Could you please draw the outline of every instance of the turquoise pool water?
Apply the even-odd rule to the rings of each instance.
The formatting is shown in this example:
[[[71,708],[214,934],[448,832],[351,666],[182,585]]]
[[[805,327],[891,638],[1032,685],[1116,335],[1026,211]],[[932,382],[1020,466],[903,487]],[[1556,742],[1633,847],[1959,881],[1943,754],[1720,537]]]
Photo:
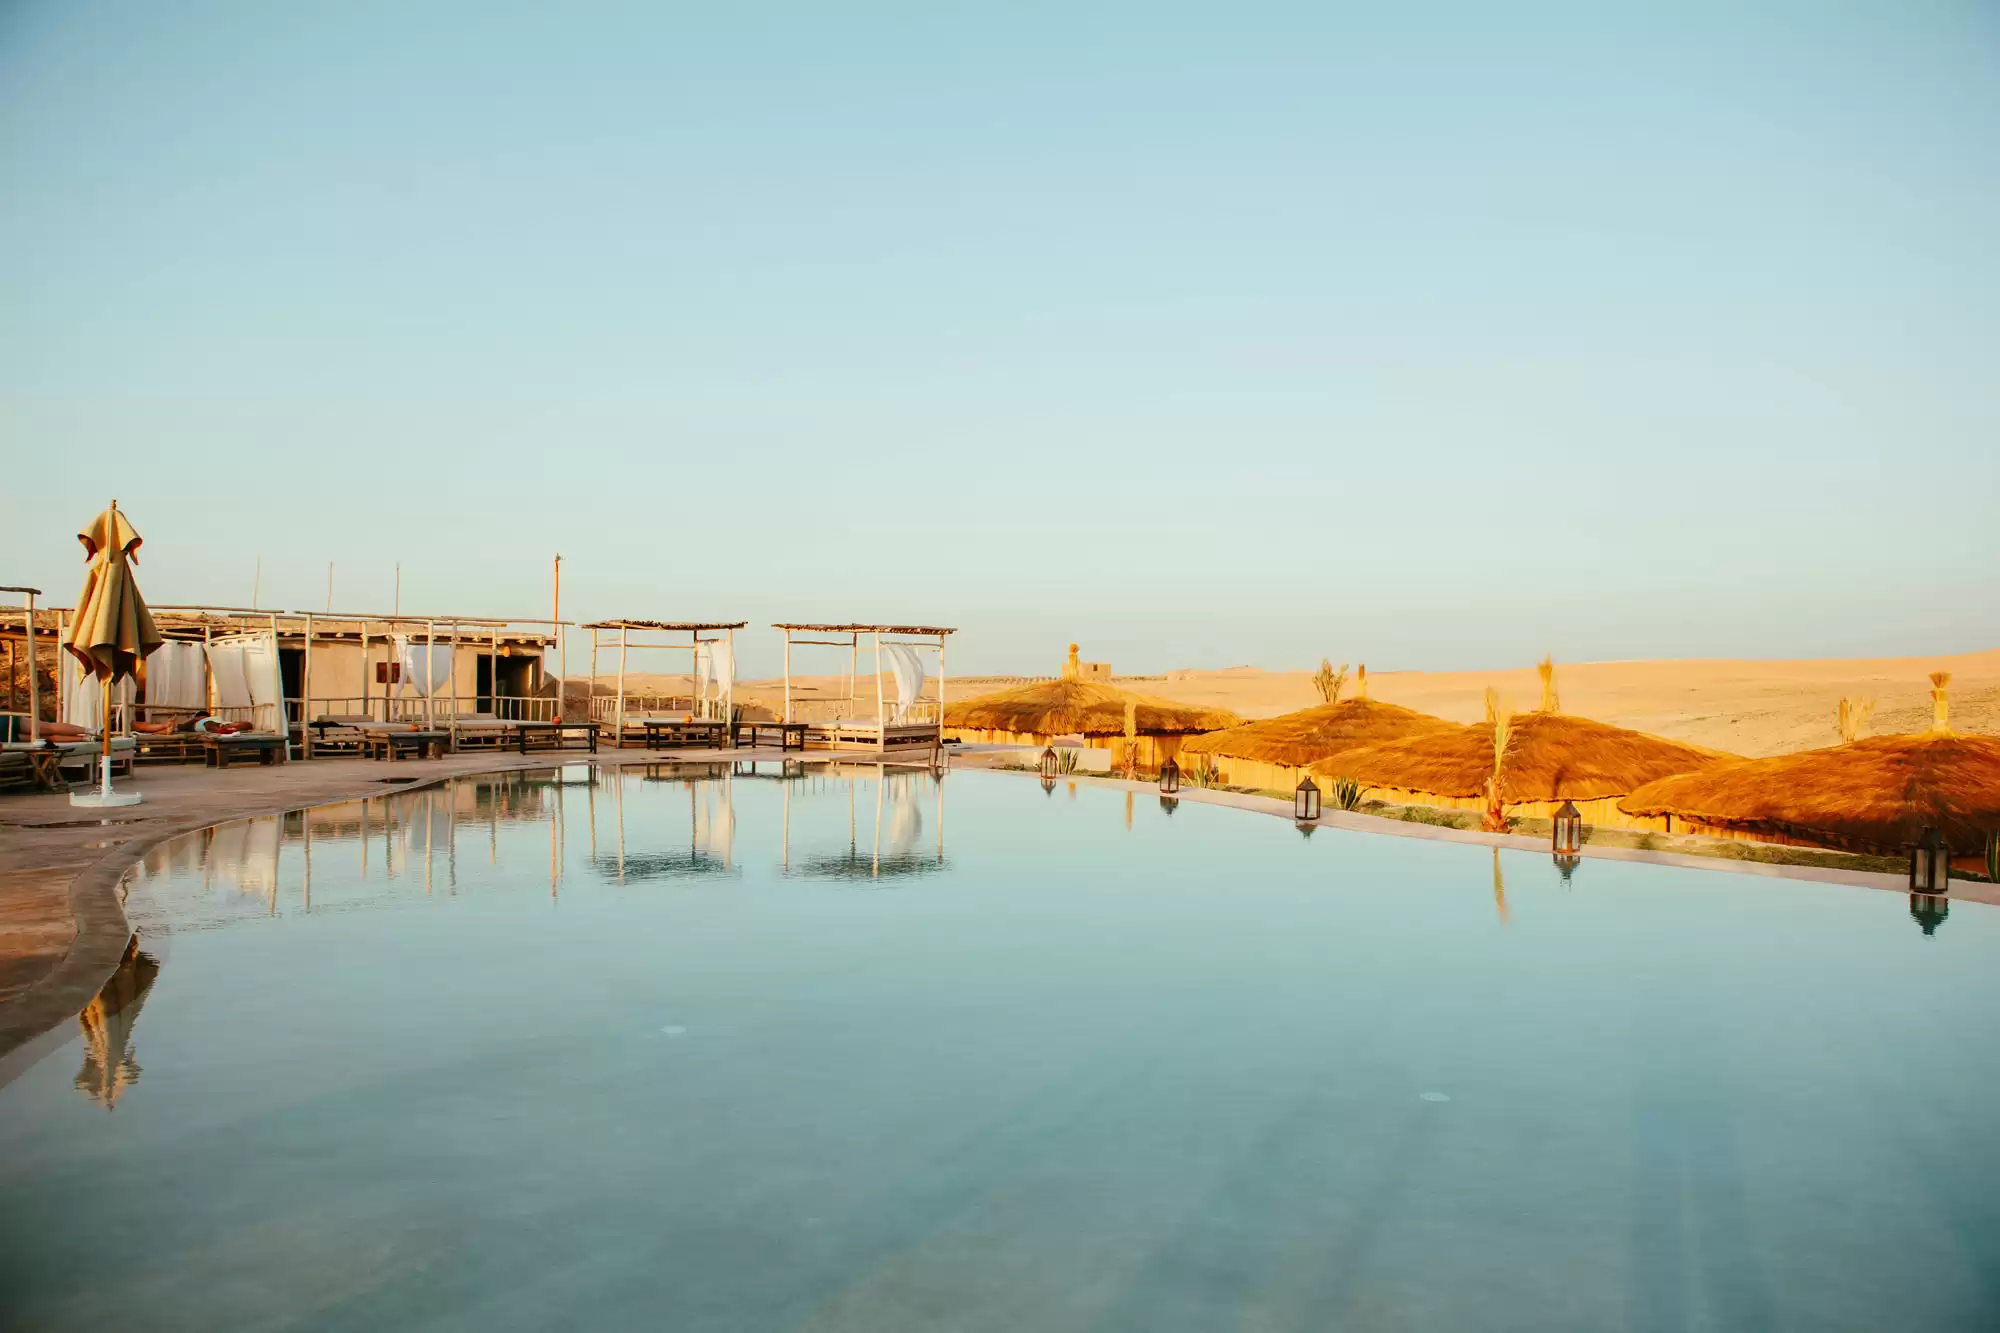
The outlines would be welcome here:
[[[1900,895],[1670,868],[1587,861],[1566,882],[1548,857],[1324,830],[1308,840],[1279,819],[1102,788],[1043,790],[1017,774],[762,770],[552,770],[229,826],[159,848],[130,892],[138,949],[74,1034],[0,1091],[0,1323],[9,1328],[667,1328],[679,1330],[1935,1329],[2000,1327],[1999,915],[1961,904],[1927,936]]]

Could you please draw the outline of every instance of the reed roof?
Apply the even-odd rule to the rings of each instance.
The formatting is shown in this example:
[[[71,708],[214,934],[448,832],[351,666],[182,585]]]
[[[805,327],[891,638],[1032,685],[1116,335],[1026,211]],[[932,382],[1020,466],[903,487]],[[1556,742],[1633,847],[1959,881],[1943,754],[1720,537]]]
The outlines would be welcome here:
[[[1459,724],[1396,705],[1356,698],[1316,706],[1202,735],[1183,744],[1184,751],[1277,764],[1304,767],[1358,747],[1401,738],[1464,730]]]
[[[1896,851],[1916,841],[1925,826],[1936,827],[1956,852],[1979,851],[1988,832],[2000,828],[2000,737],[1927,734],[1870,737],[1831,747],[1768,758],[1741,760],[1649,783],[1620,801],[1620,809],[1635,815],[1675,815],[1703,822],[1769,830],[1826,841]]]
[[[1708,767],[1734,756],[1568,714],[1539,712],[1515,715],[1499,784],[1503,801],[1589,800],[1626,795],[1661,777]],[[1493,769],[1493,735],[1490,726],[1468,726],[1360,747],[1311,766],[1316,775],[1352,777],[1366,786],[1390,787],[1453,798],[1479,797]]]
[[[1123,736],[1127,702],[1135,703],[1135,728],[1141,735],[1172,735],[1214,731],[1239,725],[1243,719],[1226,710],[1189,705],[1133,693],[1101,682],[1061,679],[1036,682],[948,704],[943,725],[949,728],[991,730],[1040,735]]]

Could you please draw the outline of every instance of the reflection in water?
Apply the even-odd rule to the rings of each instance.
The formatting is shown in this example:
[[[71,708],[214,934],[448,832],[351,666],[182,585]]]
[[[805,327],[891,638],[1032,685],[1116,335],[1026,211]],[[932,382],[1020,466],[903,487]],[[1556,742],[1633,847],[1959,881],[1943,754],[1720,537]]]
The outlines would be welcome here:
[[[123,1092],[138,1080],[141,1070],[131,1048],[132,1030],[159,969],[157,959],[138,948],[138,935],[132,935],[119,967],[88,1006],[77,1016],[84,1038],[83,1061],[74,1081],[78,1090],[111,1111]]]
[[[1510,924],[1510,917],[1506,896],[1504,876],[1500,859],[1500,850],[1497,846],[1492,849],[1492,883],[1496,914],[1500,924],[1504,927]]]
[[[1924,935],[1932,936],[1949,915],[1949,900],[1942,895],[1912,894],[1909,898],[1910,915],[1919,925]]]

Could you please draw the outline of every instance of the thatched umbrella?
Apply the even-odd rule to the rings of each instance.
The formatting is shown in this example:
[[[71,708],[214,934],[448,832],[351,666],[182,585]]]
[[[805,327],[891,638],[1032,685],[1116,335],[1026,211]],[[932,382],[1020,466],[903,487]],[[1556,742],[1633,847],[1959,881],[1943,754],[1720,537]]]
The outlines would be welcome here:
[[[1719,828],[1778,835],[1879,853],[1897,854],[1918,840],[1925,827],[1937,828],[1947,844],[1962,855],[1978,853],[1991,833],[2000,829],[2000,737],[1931,733],[1867,738],[1832,747],[1767,758],[1740,760],[1653,782],[1624,797],[1619,807],[1634,815],[1670,815]]]
[[[110,1111],[124,1091],[138,1079],[141,1071],[131,1050],[132,1030],[160,966],[156,958],[138,948],[138,935],[132,935],[119,967],[78,1017],[84,1041],[83,1061],[73,1085]]]
[[[1661,777],[1706,768],[1733,758],[1726,754],[1568,714],[1540,712],[1512,716],[1496,789],[1508,814],[1546,814],[1565,800],[1577,803],[1592,822],[1612,822],[1618,812],[1614,801]],[[1494,777],[1494,729],[1476,724],[1355,748],[1311,766],[1315,776],[1346,777],[1391,796],[1406,794],[1433,803],[1483,810],[1488,804],[1488,781]]]
[[[72,793],[73,804],[100,806],[137,804],[141,798],[135,793],[114,796],[110,788],[112,687],[118,680],[134,675],[143,683],[143,661],[164,642],[140,593],[131,569],[142,539],[113,501],[110,507],[77,534],[90,562],[66,647],[100,683],[103,699],[102,772],[99,792],[87,795]]]
[[[1148,740],[1157,760],[1178,748],[1180,737],[1237,726],[1243,719],[1227,710],[1178,703],[1133,693],[1100,682],[1066,679],[1038,682],[948,704],[943,722],[946,730],[964,740],[1046,744],[1057,736],[1076,735],[1104,749],[1126,736],[1127,707],[1131,707],[1135,736]]]
[[[1238,785],[1280,789],[1297,781],[1297,771],[1336,758],[1348,751],[1387,741],[1466,730],[1459,724],[1396,705],[1358,698],[1315,706],[1189,738],[1181,747],[1184,753],[1209,755],[1232,762],[1228,779]]]

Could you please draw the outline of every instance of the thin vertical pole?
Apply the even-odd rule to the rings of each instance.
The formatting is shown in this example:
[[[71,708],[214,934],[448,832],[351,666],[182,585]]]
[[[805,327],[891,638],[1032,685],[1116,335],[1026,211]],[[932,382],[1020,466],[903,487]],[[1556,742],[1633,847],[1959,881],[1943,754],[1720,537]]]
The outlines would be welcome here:
[[[791,630],[783,630],[785,643],[784,652],[784,722],[790,724],[793,720],[793,714],[791,679]]]
[[[848,674],[845,715],[849,717],[853,715],[853,707],[857,685],[858,667],[858,631],[850,632],[850,670]]]
[[[434,621],[426,619],[426,658],[424,666],[424,679],[426,702],[426,730],[435,730],[435,703],[434,648],[435,644]]]
[[[313,756],[313,729],[311,725],[312,649],[314,630],[313,615],[305,612],[304,624],[301,713],[301,745],[303,758],[310,760]]]
[[[734,632],[733,628],[726,631],[729,648],[729,666],[730,674],[725,686],[725,714],[724,719],[727,730],[727,744],[732,749],[735,744],[735,713],[733,701],[734,682],[736,675],[736,663],[734,649]]]
[[[876,782],[877,794],[874,829],[873,856],[871,868],[871,877],[879,877],[880,847],[885,775],[884,766],[877,764],[876,769]]]
[[[66,685],[67,670],[62,650],[66,618],[65,611],[57,610],[57,651],[55,677],[57,693],[56,709],[57,721],[66,721],[67,690]]]
[[[312,810],[308,808],[302,812],[303,828],[304,894],[304,911],[309,914],[311,910],[311,834]]]
[[[873,650],[874,654],[873,669],[875,680],[877,699],[877,731],[878,751],[886,752],[886,737],[885,708],[882,682],[881,643],[881,637],[879,629],[873,636]]]
[[[785,870],[789,870],[789,831],[791,795],[791,782],[784,779],[782,772],[784,762],[781,758],[781,783],[783,810],[782,824],[781,863]]]
[[[614,745],[623,749],[625,738],[625,679],[629,638],[629,627],[620,625],[620,647],[616,710],[617,730]]]
[[[560,721],[562,717],[567,674],[566,661],[566,641],[562,629],[560,610],[560,566],[563,559],[559,552],[554,557],[552,628],[556,637],[559,663],[559,677],[551,720]]]
[[[27,630],[26,634],[29,662],[30,741],[38,741],[40,722],[39,712],[38,651],[36,642],[35,609],[34,593],[28,593],[27,598]],[[57,653],[59,676],[61,649],[58,642]]]
[[[590,683],[588,693],[586,720],[595,720],[595,687],[598,671],[599,630],[594,625],[591,629],[591,664]]]
[[[499,628],[496,624],[492,629],[489,671],[489,701],[496,721],[501,716],[498,673],[500,659]]]
[[[944,738],[943,734],[946,705],[946,641],[948,636],[941,633],[938,637],[938,689],[938,742],[941,751]]]

